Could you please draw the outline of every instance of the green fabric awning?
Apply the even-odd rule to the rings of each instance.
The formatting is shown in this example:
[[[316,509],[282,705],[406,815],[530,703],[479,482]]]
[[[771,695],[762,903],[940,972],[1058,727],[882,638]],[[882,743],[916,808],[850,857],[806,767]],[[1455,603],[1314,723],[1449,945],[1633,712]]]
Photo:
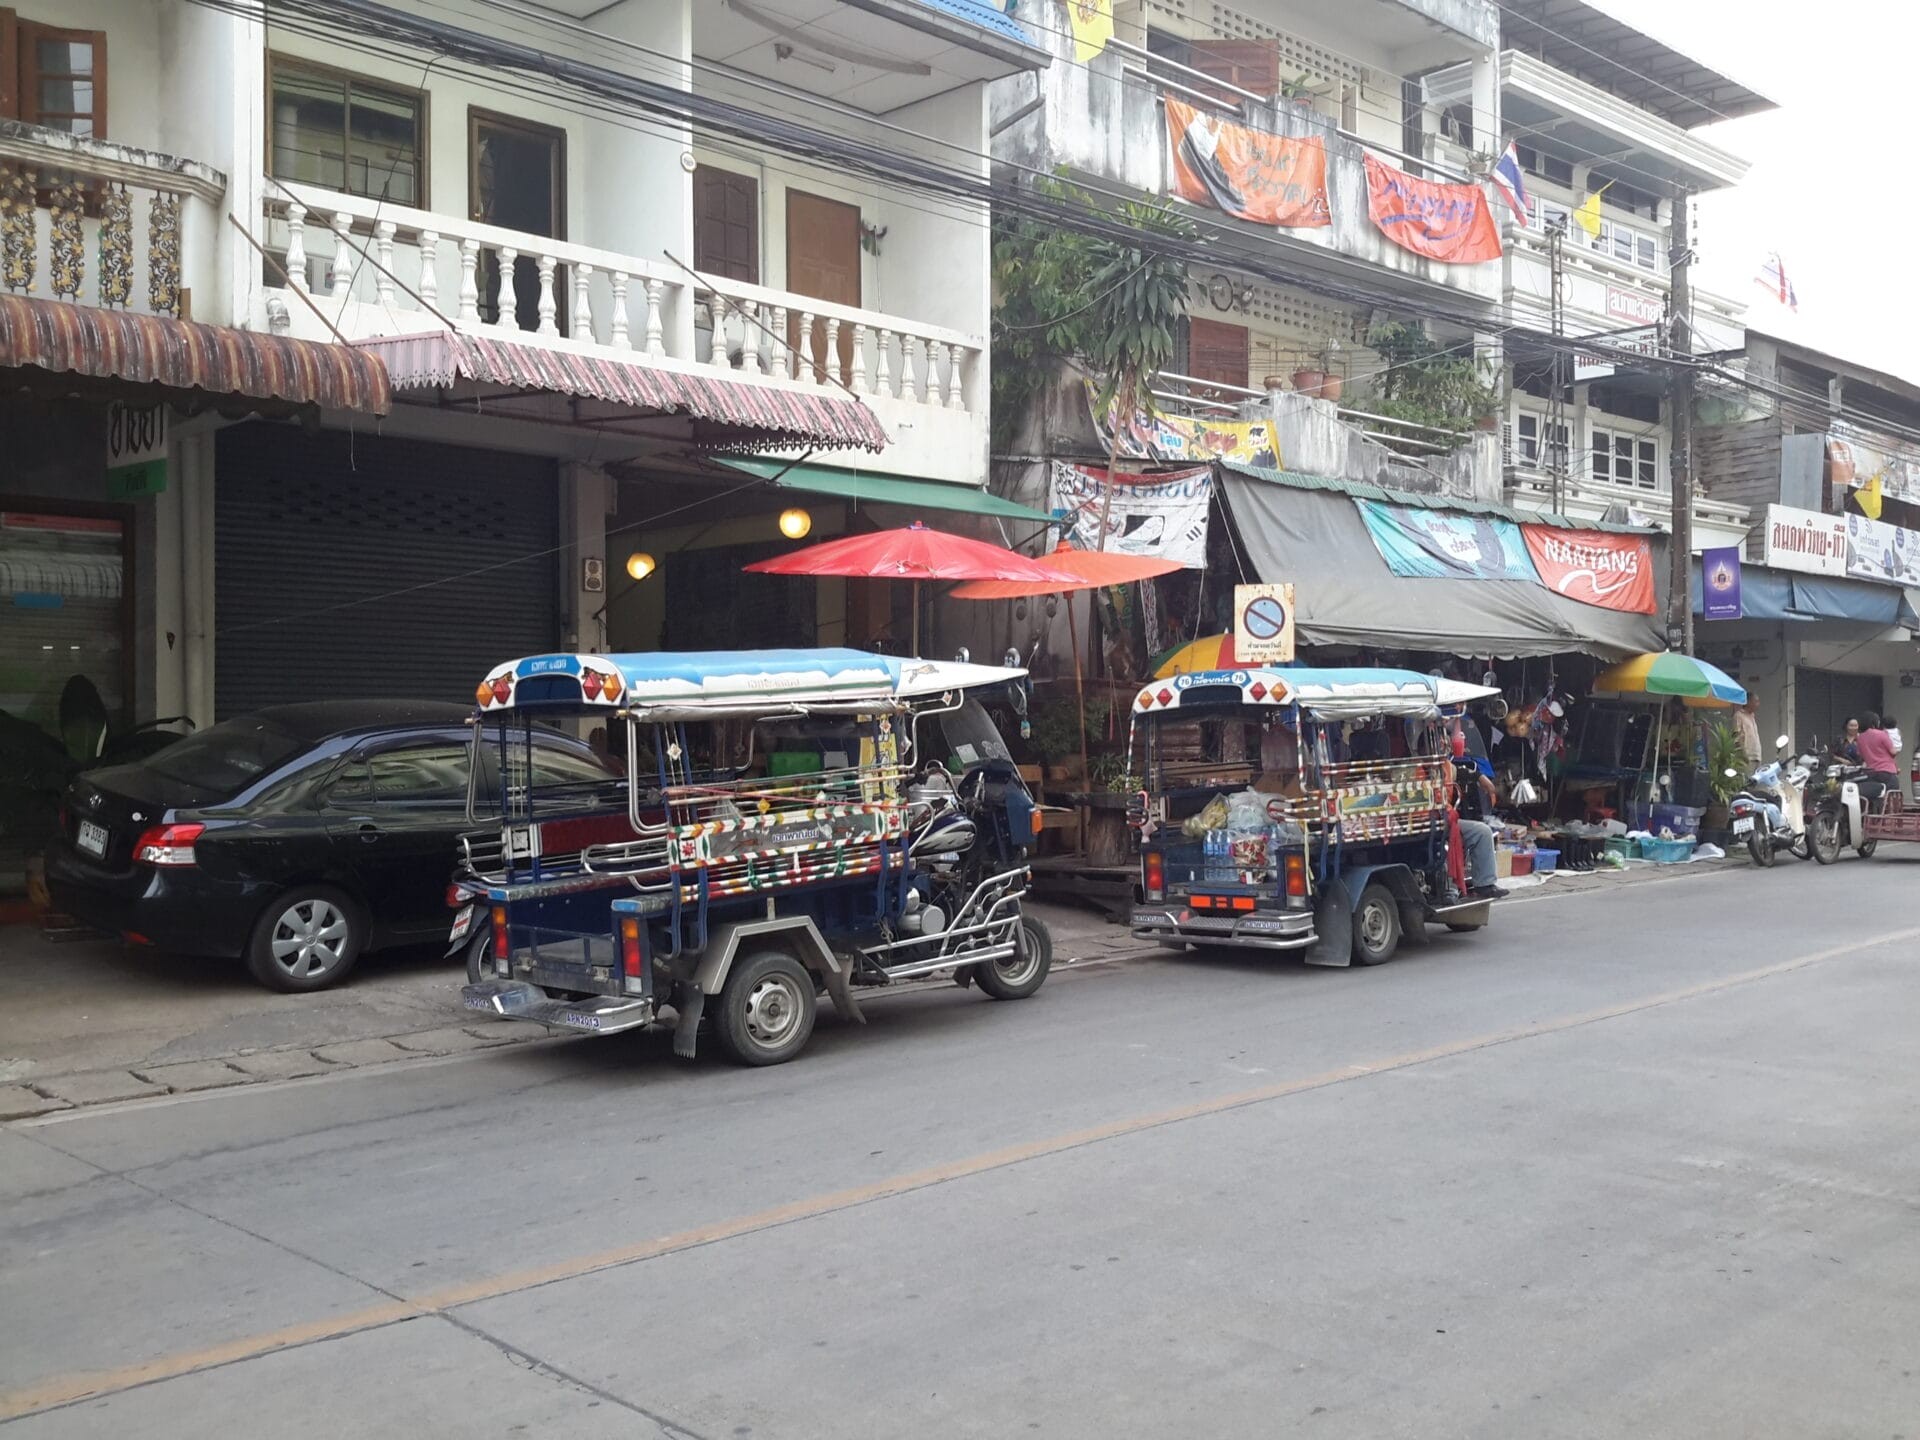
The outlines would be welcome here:
[[[1049,513],[1000,498],[982,488],[947,482],[905,479],[834,467],[802,465],[758,457],[715,457],[726,466],[767,480],[779,476],[776,487],[873,503],[882,503],[914,510],[944,510],[1046,523],[1054,518]]]

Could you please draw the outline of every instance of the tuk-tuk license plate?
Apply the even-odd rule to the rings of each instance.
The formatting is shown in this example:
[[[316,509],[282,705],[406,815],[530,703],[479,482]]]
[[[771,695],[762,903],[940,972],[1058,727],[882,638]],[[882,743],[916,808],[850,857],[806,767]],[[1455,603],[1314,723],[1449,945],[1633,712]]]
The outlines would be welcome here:
[[[80,849],[97,858],[103,858],[107,849],[108,833],[105,827],[90,821],[81,821],[78,828],[77,843]]]
[[[1754,824],[1753,816],[1743,816],[1734,820],[1732,826],[1732,833],[1736,836],[1749,834],[1753,830]]]
[[[450,946],[458,944],[471,932],[476,914],[476,907],[468,904],[460,910],[453,924],[448,942]]]

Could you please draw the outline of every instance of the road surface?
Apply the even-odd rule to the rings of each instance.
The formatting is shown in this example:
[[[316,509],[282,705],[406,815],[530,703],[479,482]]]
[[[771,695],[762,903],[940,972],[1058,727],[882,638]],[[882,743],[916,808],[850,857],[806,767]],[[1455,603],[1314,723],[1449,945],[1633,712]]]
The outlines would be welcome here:
[[[877,999],[864,1030],[823,1015],[808,1055],[772,1071],[674,1061],[664,1036],[578,1040],[69,1113],[0,1129],[0,1418],[4,1438],[446,1436],[946,1437],[1109,1436],[1844,1437],[1920,1437],[1920,858],[1893,850],[1826,869],[1795,863],[1502,904],[1482,935],[1445,934],[1376,970],[1325,971],[1259,958],[1125,960],[1062,974],[1032,1001],[999,1005],[953,987]]]

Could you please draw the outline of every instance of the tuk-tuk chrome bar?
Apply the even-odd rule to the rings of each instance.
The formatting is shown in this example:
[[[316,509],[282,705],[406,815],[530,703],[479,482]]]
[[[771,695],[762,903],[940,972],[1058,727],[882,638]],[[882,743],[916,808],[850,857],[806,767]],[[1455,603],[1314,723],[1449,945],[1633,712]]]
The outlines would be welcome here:
[[[1023,867],[984,878],[957,912],[954,924],[936,935],[910,935],[897,940],[863,948],[861,953],[871,958],[915,946],[941,942],[941,955],[957,954],[950,946],[951,940],[1018,923],[1018,908],[1030,871]],[[1016,913],[1011,919],[999,913],[1010,904],[1016,906]],[[977,911],[985,911],[977,920],[966,918]],[[988,892],[996,890],[1003,892],[992,896],[990,904]]]

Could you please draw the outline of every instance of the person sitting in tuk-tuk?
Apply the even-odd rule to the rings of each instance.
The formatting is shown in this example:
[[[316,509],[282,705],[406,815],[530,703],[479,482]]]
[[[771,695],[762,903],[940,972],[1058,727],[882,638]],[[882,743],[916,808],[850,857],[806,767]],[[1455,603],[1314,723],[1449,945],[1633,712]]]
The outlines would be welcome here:
[[[1451,738],[1452,761],[1454,769],[1454,808],[1466,860],[1470,897],[1478,899],[1502,899],[1510,893],[1496,884],[1493,830],[1484,817],[1498,798],[1491,780],[1468,753],[1465,735],[1456,728]]]

